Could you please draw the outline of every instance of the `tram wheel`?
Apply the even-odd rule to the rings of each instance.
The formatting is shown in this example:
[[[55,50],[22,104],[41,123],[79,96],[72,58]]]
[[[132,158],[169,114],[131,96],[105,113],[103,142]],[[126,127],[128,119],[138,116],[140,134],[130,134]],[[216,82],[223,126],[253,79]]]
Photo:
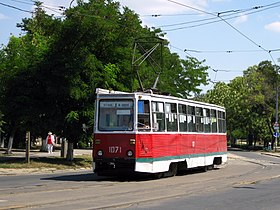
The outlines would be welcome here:
[[[171,163],[170,168],[169,166],[169,171],[164,173],[164,177],[169,177],[176,176],[178,169],[178,167],[177,163]]]
[[[214,168],[214,164],[208,166],[208,170],[213,170]]]
[[[207,172],[208,170],[208,166],[203,166],[202,168],[204,172]]]
[[[206,172],[209,170],[213,170],[214,168],[214,164],[210,165],[208,165],[203,167],[203,171]]]
[[[155,173],[154,176],[156,179],[164,178],[163,177],[164,173],[160,172],[159,173]]]

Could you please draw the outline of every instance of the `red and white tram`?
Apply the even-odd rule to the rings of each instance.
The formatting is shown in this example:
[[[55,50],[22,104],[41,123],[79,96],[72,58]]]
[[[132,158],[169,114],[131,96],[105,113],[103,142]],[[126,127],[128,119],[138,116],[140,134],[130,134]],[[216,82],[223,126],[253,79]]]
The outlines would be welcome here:
[[[169,176],[176,175],[177,170],[181,170],[198,167],[202,167],[206,169],[215,165],[219,165],[227,161],[226,125],[225,120],[225,109],[220,106],[168,96],[141,92],[130,93],[106,90],[97,88],[93,151],[93,164],[94,172],[98,175],[116,175],[127,172],[137,172],[152,173],[158,176]]]

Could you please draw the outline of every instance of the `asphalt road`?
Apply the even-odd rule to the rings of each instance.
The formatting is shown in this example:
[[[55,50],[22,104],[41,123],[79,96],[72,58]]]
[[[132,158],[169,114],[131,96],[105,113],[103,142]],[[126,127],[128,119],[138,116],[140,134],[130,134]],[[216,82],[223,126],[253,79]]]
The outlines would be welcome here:
[[[98,177],[89,170],[61,173],[34,174],[13,176],[0,176],[0,209],[65,209],[175,209],[214,209],[263,209],[276,210],[280,209],[279,195],[280,169],[279,158],[262,155],[258,153],[242,152],[231,152],[227,165],[215,170],[204,172],[198,170],[179,175],[175,177],[160,179],[152,179],[148,177],[128,177],[120,179],[116,178]]]

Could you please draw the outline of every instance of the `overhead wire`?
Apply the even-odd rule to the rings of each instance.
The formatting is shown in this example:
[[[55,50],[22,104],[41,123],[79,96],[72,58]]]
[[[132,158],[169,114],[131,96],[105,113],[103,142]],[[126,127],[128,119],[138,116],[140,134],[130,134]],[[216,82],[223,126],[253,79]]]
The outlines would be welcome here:
[[[184,29],[197,27],[215,23],[220,22],[222,22],[222,20],[217,17],[217,14],[215,17],[207,18],[196,20],[185,22],[173,24],[158,26],[161,27],[170,27],[177,26],[181,25],[182,27],[180,27],[168,29],[162,30],[167,32],[170,31],[175,31]],[[264,9],[260,9],[256,11],[249,11],[245,13],[240,13],[243,15],[248,15],[261,12],[266,10],[275,8],[280,7],[280,1],[277,5],[266,7],[264,8],[264,6],[258,8],[262,8]],[[223,16],[225,20],[233,19],[239,17],[240,17],[239,12],[238,13],[232,14],[227,14]],[[221,13],[216,13],[219,14],[223,14],[223,12],[219,12]],[[253,7],[253,9],[256,9],[258,7]],[[183,25],[187,25],[189,26],[182,26]],[[189,25],[191,24],[193,24],[194,25]],[[195,24],[196,23],[198,24]]]
[[[217,17],[222,21],[225,23],[235,31],[252,43],[263,51],[268,53],[271,59],[275,66],[276,66],[276,63],[271,53],[272,51],[266,49],[256,42],[251,38],[243,33],[235,27],[228,22],[227,22],[225,18],[222,17],[222,14],[230,13],[238,11],[238,12],[241,10],[232,10],[228,11],[217,13]],[[215,15],[211,12],[204,11],[196,8],[195,8],[188,6],[184,4],[179,3],[172,0],[167,0],[167,1],[175,3],[179,5],[187,7],[195,10],[198,11],[202,12],[206,14]],[[279,6],[274,6],[278,4],[280,4],[280,1],[270,4],[266,6],[269,6],[274,5],[273,7],[274,8],[278,7]],[[259,9],[265,7],[263,6],[258,6],[256,7],[251,8],[253,9]],[[215,77],[216,78],[217,71],[216,70]],[[276,49],[277,52],[280,49]]]
[[[263,51],[268,52],[273,62],[275,63],[274,59],[271,54],[271,52],[280,51],[280,49],[267,50],[257,43],[252,39],[243,33],[226,21],[226,20],[238,17],[236,14],[241,13],[243,13],[247,15],[250,14],[263,11],[268,9],[275,8],[280,6],[280,1],[274,2],[274,3],[261,6],[257,6],[247,9],[230,10],[216,13],[212,12],[210,12],[200,9],[184,4],[177,2],[173,0],[166,0],[168,1],[175,4],[197,11],[197,12],[207,14],[215,17],[192,21],[181,23],[166,25],[160,27],[167,27],[179,25],[195,23],[200,22],[209,21],[211,22],[208,22],[191,26],[168,30],[163,30],[165,31],[178,30],[184,28],[194,27],[222,21],[224,22],[237,32],[248,40]],[[64,12],[64,8],[60,6],[56,6],[53,8],[50,6],[44,5],[41,6],[52,11],[58,13]],[[1,5],[15,9],[19,10],[20,11],[27,12],[32,14],[33,12],[13,6],[8,4],[0,3]],[[34,2],[32,3],[36,2],[32,0],[14,0],[12,1],[27,4],[32,4],[26,2]],[[151,15],[155,17],[162,16],[164,15],[162,15]],[[186,53],[191,50],[182,50]],[[231,53],[234,51],[226,51],[226,53]],[[193,50],[192,52],[200,52],[202,51],[197,51]],[[252,10],[259,10],[257,11],[253,11],[252,13]],[[188,56],[192,56],[189,53]],[[165,15],[166,16],[172,16],[170,15]],[[87,15],[85,16],[89,16],[91,15]],[[220,20],[216,20],[217,18]]]
[[[53,12],[57,13],[61,15],[63,14],[66,8],[63,6],[54,6],[48,5],[43,2],[42,1],[41,7]],[[21,7],[3,3],[0,2],[0,6],[1,5],[8,7],[12,9],[15,9],[19,11],[26,12],[32,14],[34,13],[34,11],[21,8]],[[34,6],[36,2],[37,1],[31,0],[9,0],[12,1],[14,3],[19,3]]]
[[[33,12],[28,10],[22,9],[18,7],[8,4],[2,3],[0,1],[0,5],[2,5],[10,8],[15,9],[19,11],[30,13],[32,14]]]
[[[245,53],[256,52],[260,52],[264,50],[224,50],[226,51],[218,50],[197,50],[189,49],[185,49],[186,52],[201,53]]]

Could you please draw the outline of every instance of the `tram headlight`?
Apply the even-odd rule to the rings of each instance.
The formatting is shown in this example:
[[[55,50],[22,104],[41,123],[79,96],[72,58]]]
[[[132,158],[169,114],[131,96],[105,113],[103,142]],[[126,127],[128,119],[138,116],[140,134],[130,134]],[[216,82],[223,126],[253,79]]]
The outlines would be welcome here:
[[[129,150],[127,152],[127,156],[130,157],[134,156],[133,155],[133,151]]]
[[[98,150],[97,153],[97,155],[101,157],[102,155],[103,157],[103,151],[102,150]]]

